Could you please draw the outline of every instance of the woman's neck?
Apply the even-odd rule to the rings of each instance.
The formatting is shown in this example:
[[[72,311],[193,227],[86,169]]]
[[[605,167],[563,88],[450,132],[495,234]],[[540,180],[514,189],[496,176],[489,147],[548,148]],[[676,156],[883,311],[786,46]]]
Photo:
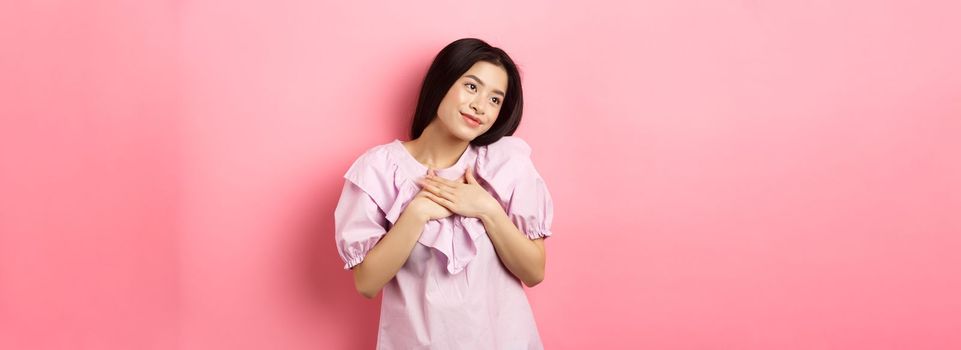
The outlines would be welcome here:
[[[429,168],[434,169],[444,169],[454,165],[460,158],[469,146],[469,142],[459,139],[448,133],[437,130],[436,123],[429,124],[418,138],[404,143],[411,155],[419,162]]]

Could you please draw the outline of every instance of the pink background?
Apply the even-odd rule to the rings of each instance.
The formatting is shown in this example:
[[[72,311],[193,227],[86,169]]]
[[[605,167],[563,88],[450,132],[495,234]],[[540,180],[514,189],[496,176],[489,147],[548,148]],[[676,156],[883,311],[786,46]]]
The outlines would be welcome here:
[[[334,248],[332,213],[347,166],[366,148],[405,136],[418,86],[430,60],[445,44],[460,37],[477,36],[507,50],[522,67],[527,102],[525,118],[517,134],[534,146],[534,158],[555,199],[555,237],[549,239],[547,279],[528,293],[548,349],[961,349],[961,3],[954,1],[668,1],[653,3],[580,1],[366,3],[299,1],[96,1],[7,1],[0,3],[0,349],[369,349],[374,347],[380,299],[366,300],[357,293]]]

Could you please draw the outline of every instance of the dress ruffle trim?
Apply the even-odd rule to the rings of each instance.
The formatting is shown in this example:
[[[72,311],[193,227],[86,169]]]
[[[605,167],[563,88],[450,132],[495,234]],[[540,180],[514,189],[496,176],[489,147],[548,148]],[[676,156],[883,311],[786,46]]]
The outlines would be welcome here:
[[[497,143],[486,146],[475,147],[475,158],[467,159],[467,166],[474,166],[474,174],[484,188],[495,195],[494,196],[507,211],[515,185],[517,172],[533,171],[529,160],[530,148],[522,139],[506,137]],[[455,214],[448,218],[428,221],[417,242],[443,253],[447,260],[447,271],[452,274],[460,273],[477,255],[478,239],[487,234],[486,229],[480,219]],[[416,181],[427,174],[418,174],[408,167],[402,167],[401,150],[394,149],[386,152],[376,160],[386,162],[381,169],[388,169],[386,174],[381,175],[391,178],[379,180],[372,174],[359,174],[347,178],[369,193],[397,193],[393,198],[382,198],[377,202],[392,227],[420,189]],[[466,169],[451,168],[438,170],[438,175],[448,179],[460,177]],[[526,232],[536,232],[537,236],[550,235],[550,231],[542,230],[538,227],[533,227]],[[490,147],[497,147],[493,151],[503,156],[489,158]],[[393,186],[395,191],[386,191],[382,187],[389,181]]]
[[[447,269],[449,273],[456,274],[462,271],[477,255],[477,241],[482,235],[486,235],[486,230],[479,218],[467,217],[454,214],[449,218],[438,220],[428,220],[418,240],[419,243],[436,250],[443,254],[447,260]],[[390,160],[391,168],[391,176],[398,194],[395,199],[385,211],[386,217],[392,228],[409,203],[421,189],[415,181],[425,174],[413,176],[404,173],[399,164],[401,160],[397,159]],[[389,156],[395,157],[397,153],[390,153]],[[442,171],[439,176],[447,177]],[[464,228],[458,231],[457,227]]]

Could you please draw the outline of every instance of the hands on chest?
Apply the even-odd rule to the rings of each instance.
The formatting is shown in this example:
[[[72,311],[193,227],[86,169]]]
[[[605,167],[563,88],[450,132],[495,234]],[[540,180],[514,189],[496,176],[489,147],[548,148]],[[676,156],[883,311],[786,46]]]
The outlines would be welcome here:
[[[417,206],[418,210],[422,210],[432,219],[442,218],[455,214],[467,217],[479,217],[485,214],[490,214],[502,209],[496,199],[479,184],[475,177],[471,168],[467,167],[465,174],[456,180],[451,180],[440,177],[431,169],[427,176],[417,182],[422,189],[416,196],[414,200],[420,198],[428,199],[432,203],[426,203],[421,199]]]

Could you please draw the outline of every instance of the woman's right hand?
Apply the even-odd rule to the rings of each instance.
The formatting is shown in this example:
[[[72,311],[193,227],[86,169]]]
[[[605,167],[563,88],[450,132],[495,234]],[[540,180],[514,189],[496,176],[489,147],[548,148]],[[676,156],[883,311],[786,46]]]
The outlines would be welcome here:
[[[405,211],[411,210],[414,213],[427,220],[432,220],[445,218],[454,214],[445,207],[437,203],[433,200],[426,196],[427,190],[422,189],[410,202],[405,209]]]
[[[454,214],[445,207],[437,203],[426,195],[429,191],[422,188],[409,203],[405,209],[405,212],[410,209],[415,214],[427,220],[443,219]],[[430,168],[429,173],[433,175],[437,174]]]

